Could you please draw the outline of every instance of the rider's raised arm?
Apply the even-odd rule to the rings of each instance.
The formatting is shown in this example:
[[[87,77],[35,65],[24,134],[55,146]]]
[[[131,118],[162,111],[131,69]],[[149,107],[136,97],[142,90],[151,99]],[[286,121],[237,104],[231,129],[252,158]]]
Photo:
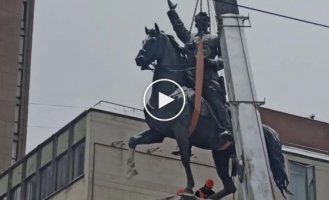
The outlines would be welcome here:
[[[175,9],[176,7],[176,5],[171,5],[171,7],[169,3],[169,7],[170,9],[167,13],[171,23],[173,27],[175,32],[176,32],[178,38],[185,44],[190,42],[191,40],[191,32],[188,30],[186,28],[184,24],[181,20],[178,14]],[[170,0],[168,2],[168,3],[170,2],[171,4]]]

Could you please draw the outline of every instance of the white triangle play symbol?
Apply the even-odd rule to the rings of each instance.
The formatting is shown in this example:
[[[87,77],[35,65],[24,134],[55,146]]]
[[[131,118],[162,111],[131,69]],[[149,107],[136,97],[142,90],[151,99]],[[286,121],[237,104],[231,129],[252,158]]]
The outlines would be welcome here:
[[[172,98],[160,92],[159,91],[159,96],[158,103],[159,109],[175,100],[175,99]]]

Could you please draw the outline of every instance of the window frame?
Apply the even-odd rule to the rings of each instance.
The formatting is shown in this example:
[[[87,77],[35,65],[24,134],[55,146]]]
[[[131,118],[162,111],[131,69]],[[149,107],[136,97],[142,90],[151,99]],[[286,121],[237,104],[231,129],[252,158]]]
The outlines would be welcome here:
[[[56,176],[55,180],[56,180],[55,186],[55,191],[57,191],[64,187],[71,182],[69,175],[70,176],[69,172],[70,174],[69,166],[70,168],[70,163],[69,150],[67,150],[59,154],[55,159],[55,176]],[[66,166],[64,166],[64,169],[66,169],[66,175],[67,179],[66,182],[60,185],[59,184],[59,175],[58,177],[59,170],[58,163],[59,165],[59,160],[63,158],[65,156],[67,156]]]
[[[9,194],[10,192],[10,200],[18,200],[22,200],[22,186],[23,185],[19,184],[17,185],[12,188],[11,187]],[[16,198],[14,199],[14,192],[18,192],[17,191],[18,187],[19,189],[18,199]]]
[[[84,137],[83,139],[82,139],[74,144],[73,146],[72,144],[72,179],[73,181],[84,175],[85,165],[84,167],[85,162],[86,146],[86,141]],[[81,145],[85,146],[83,148],[84,153],[83,151],[83,159],[82,172],[80,173],[74,174],[76,173],[75,162],[75,157],[76,157],[75,153],[77,148],[81,147]]]
[[[316,180],[315,171],[315,167],[313,164],[309,164],[293,160],[289,160],[289,170],[290,186],[290,190],[292,190],[293,179],[292,178],[292,167],[293,165],[297,166],[302,167],[305,172],[305,177],[303,177],[305,180],[304,184],[305,190],[300,190],[303,191],[305,193],[305,197],[308,199],[310,199],[310,195],[312,195],[310,191],[311,191],[309,184],[309,180],[310,178],[308,172],[309,169],[313,170],[312,171],[312,179],[311,181],[313,185],[312,188],[314,193],[312,198],[314,199],[312,200],[316,200],[317,195],[316,194]],[[295,197],[290,197],[293,198]]]
[[[0,195],[0,199],[6,196],[7,196],[8,199],[8,196],[10,187],[9,182],[9,172],[6,173],[0,174],[0,182],[1,180],[0,184],[3,180],[6,188],[2,188],[4,189],[2,194],[1,192]]]
[[[33,178],[35,182],[34,194],[34,198],[38,197],[37,196],[37,177],[36,173],[32,173],[32,174],[25,178],[24,181],[24,200],[30,200],[27,198],[28,186],[27,188],[28,182],[30,182]]]
[[[56,191],[53,186],[54,178],[54,173],[53,166],[51,162],[50,162],[46,164],[39,169],[39,180],[36,181],[39,181],[39,199],[47,199],[53,193]],[[51,180],[47,179],[46,179],[49,184],[44,184],[42,180],[43,178],[43,173],[46,168],[47,168],[50,167],[49,171],[51,172]],[[48,194],[47,191],[44,197],[43,195],[43,191],[42,193],[43,187],[44,185],[48,185],[50,191],[49,192]]]
[[[0,200],[8,200],[8,197],[6,192],[4,195],[0,196]]]
[[[74,130],[78,126],[77,130],[85,130],[84,125],[77,126],[77,123],[82,119],[86,118],[85,114],[71,122],[53,135],[53,136],[47,139],[26,155],[2,174],[0,174],[0,180],[4,179],[4,186],[6,186],[6,190],[1,190],[0,200],[9,200],[13,199],[17,192],[18,188],[20,193],[17,199],[28,200],[28,196],[30,199],[37,200],[48,199],[77,181],[81,180],[85,174],[85,168],[87,149],[86,147],[87,143],[86,132],[80,133],[74,142],[75,133]],[[62,142],[58,139],[63,133],[67,134],[67,143],[64,148],[58,146],[58,142]],[[22,165],[20,175],[14,180],[20,180],[13,182],[14,170],[20,165]],[[59,170],[63,171],[62,178],[58,178]],[[19,135],[15,132],[15,141],[18,139]],[[59,164],[60,159],[64,159],[63,164]],[[19,129],[19,125],[16,123],[17,129]],[[16,117],[20,117],[18,112]],[[17,107],[21,105],[16,103]],[[65,175],[68,178],[64,178]]]

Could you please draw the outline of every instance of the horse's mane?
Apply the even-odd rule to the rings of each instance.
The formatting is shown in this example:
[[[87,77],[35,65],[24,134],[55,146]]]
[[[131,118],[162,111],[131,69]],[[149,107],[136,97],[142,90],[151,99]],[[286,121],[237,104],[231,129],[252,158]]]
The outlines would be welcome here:
[[[185,48],[179,45],[179,43],[178,43],[173,35],[167,34],[163,31],[160,31],[160,35],[161,34],[167,37],[173,46],[178,52],[178,53],[182,55],[186,55],[187,52]],[[157,31],[154,29],[149,29],[149,33],[147,33],[151,36],[155,36],[157,35]]]
[[[187,53],[185,48],[181,47],[175,39],[174,36],[167,34],[166,34],[163,32],[164,35],[166,35],[173,46],[180,54],[185,55]]]

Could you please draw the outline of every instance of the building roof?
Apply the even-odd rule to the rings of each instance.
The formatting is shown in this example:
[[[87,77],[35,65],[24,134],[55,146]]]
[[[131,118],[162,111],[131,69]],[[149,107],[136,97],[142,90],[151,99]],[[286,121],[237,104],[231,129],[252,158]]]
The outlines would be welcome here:
[[[329,124],[327,123],[311,119],[290,114],[265,108],[261,108],[260,111],[262,122],[272,127],[279,133],[282,144],[283,143],[290,146],[293,146],[329,155]]]

